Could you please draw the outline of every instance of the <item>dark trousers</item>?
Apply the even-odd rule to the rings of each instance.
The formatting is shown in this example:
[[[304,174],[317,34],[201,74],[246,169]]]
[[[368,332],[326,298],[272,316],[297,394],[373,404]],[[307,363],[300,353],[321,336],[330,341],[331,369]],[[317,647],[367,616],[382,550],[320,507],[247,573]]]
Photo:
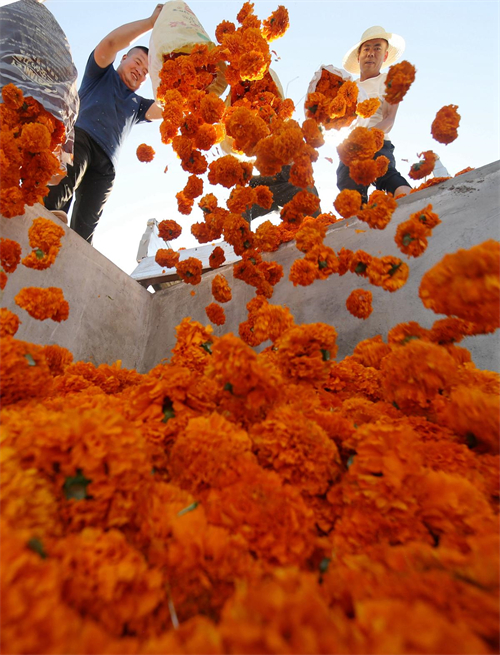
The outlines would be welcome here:
[[[295,196],[299,191],[304,190],[293,185],[289,181],[291,166],[286,164],[276,176],[256,176],[252,177],[249,183],[250,187],[254,188],[261,185],[266,186],[270,189],[273,195],[273,203],[270,209],[266,209],[261,206],[256,204],[249,208],[243,215],[246,220],[250,223],[252,219],[258,218],[281,208]],[[311,187],[306,190],[318,196],[317,188]],[[321,213],[319,209],[313,216],[317,216]]]
[[[394,146],[391,141],[385,140],[382,148],[374,155],[374,160],[383,155],[389,159],[389,165],[386,174],[376,179],[374,183],[376,189],[385,191],[393,194],[401,186],[411,186],[408,182],[397,170],[394,155]],[[340,191],[345,189],[356,190],[361,194],[364,203],[368,201],[368,187],[356,183],[349,175],[349,168],[340,161],[337,171],[337,185]]]
[[[115,174],[114,167],[106,152],[84,131],[75,127],[74,161],[72,165],[68,165],[66,177],[57,185],[50,188],[49,193],[44,200],[45,207],[50,210],[62,210],[68,213],[73,197],[74,201],[70,227],[90,243],[106,202],[110,194],[113,185]]]

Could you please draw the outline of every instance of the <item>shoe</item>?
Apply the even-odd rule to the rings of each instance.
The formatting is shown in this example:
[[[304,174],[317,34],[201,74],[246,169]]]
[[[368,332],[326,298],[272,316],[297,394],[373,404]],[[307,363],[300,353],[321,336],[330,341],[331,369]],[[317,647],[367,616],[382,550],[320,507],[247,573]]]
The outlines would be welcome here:
[[[61,210],[54,210],[50,212],[57,218],[67,225],[68,225],[68,218],[67,213]]]

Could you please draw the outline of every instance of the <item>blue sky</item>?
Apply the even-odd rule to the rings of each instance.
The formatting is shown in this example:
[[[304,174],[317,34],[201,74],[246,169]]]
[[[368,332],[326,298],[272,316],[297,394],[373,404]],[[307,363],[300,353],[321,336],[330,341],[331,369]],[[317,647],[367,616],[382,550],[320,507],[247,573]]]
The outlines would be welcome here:
[[[431,149],[438,154],[451,175],[468,166],[479,167],[499,159],[499,13],[500,5],[496,0],[471,2],[441,1],[375,2],[307,0],[282,1],[290,13],[290,27],[285,36],[270,45],[276,53],[272,66],[279,76],[288,97],[295,101],[297,120],[302,120],[305,94],[311,77],[320,66],[330,64],[340,67],[344,55],[358,40],[367,27],[377,24],[404,37],[407,46],[403,57],[417,68],[416,80],[400,106],[391,138],[396,147],[395,154],[400,172],[405,176],[420,151]],[[94,246],[128,274],[135,268],[137,248],[149,218],[178,220],[184,232],[174,245],[188,248],[197,245],[189,226],[201,219],[196,203],[191,216],[178,215],[175,195],[184,185],[188,177],[170,147],[160,143],[158,123],[135,126],[121,154],[115,185],[94,238]],[[105,35],[119,25],[149,16],[157,4],[141,0],[46,0],[45,5],[53,14],[67,35],[80,79],[90,52]],[[330,133],[328,143],[319,150],[320,156],[315,166],[315,176],[324,211],[333,211],[333,201],[337,193],[335,174],[337,159],[335,147],[339,135]],[[208,34],[213,37],[216,26],[222,20],[235,21],[242,2],[188,1]],[[461,116],[458,140],[446,146],[431,139],[430,126],[438,109],[447,104],[458,105]],[[153,146],[156,152],[154,161],[148,164],[138,162],[134,151],[141,142]],[[280,2],[256,1],[255,14],[265,20]],[[149,78],[138,92],[145,97],[153,97]],[[137,42],[149,45],[149,33]],[[204,193],[213,192],[205,179]]]

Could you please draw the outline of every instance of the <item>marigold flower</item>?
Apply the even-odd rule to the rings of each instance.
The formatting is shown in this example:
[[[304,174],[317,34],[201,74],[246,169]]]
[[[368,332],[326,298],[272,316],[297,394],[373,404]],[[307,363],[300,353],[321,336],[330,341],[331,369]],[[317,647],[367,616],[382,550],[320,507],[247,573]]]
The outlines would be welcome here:
[[[178,264],[180,255],[179,253],[171,249],[158,249],[155,255],[155,260],[158,265],[162,267],[170,268],[174,268]]]
[[[390,67],[387,75],[385,84],[386,86],[385,100],[390,104],[397,104],[404,98],[415,78],[416,71],[414,66],[407,61],[403,61]]]
[[[8,277],[4,271],[0,269],[0,289],[3,291],[5,288],[6,284],[8,280]]]
[[[13,240],[0,237],[0,264],[6,273],[11,273],[15,271],[21,259],[21,247],[19,243]]]
[[[186,283],[196,285],[201,281],[202,265],[201,261],[196,258],[190,257],[181,261],[176,264],[176,271],[180,278]]]
[[[212,323],[216,325],[222,325],[226,322],[224,308],[216,303],[210,303],[205,309],[207,316]]]
[[[203,194],[203,180],[195,175],[191,175],[188,179],[188,181],[182,192],[186,198],[193,199]]]
[[[380,105],[380,98],[369,98],[359,103],[356,106],[356,114],[362,118],[368,118],[374,115],[378,109]]]
[[[2,371],[2,383],[0,389],[0,395],[3,405],[8,405],[23,400],[45,396],[52,390],[52,378],[41,346],[18,340],[7,334],[1,338],[1,345],[2,359],[1,363]],[[13,327],[13,322],[7,321]]]
[[[475,168],[473,167],[467,167],[463,169],[456,173],[454,177],[456,177],[458,176],[469,172],[475,170]]]
[[[182,231],[181,227],[176,221],[172,220],[164,220],[159,223],[158,227],[158,231],[159,237],[167,241],[172,240],[177,238],[181,235]]]
[[[407,281],[409,274],[409,269],[408,265],[398,258],[390,256],[379,258],[373,257],[367,267],[366,272],[371,284],[382,287],[385,291],[393,292],[402,287]]]
[[[6,106],[12,109],[21,109],[23,104],[24,100],[23,92],[17,87],[14,84],[10,83],[2,87],[2,99]]]
[[[385,229],[392,217],[393,213],[397,207],[397,203],[391,194],[380,190],[375,190],[370,196],[367,204],[363,205],[363,209],[357,213],[359,219],[368,223],[370,228],[379,229]]]
[[[446,255],[441,261],[425,273],[420,284],[419,295],[425,307],[437,313],[458,317],[476,324],[500,327],[500,244],[492,239],[466,250],[460,249],[456,253]]]
[[[398,225],[394,239],[396,244],[401,251],[408,256],[417,257],[423,254],[427,248],[428,243],[426,237],[429,236],[429,230],[418,220],[410,219]]]
[[[22,190],[16,187],[0,188],[0,214],[7,218],[11,218],[15,216],[19,216],[24,214],[25,203]]]
[[[21,289],[14,299],[17,305],[25,310],[34,318],[38,320],[44,320],[49,319],[59,322],[67,319],[69,315],[69,304],[64,298],[62,289],[54,287],[43,288],[31,287]]]
[[[208,179],[211,184],[219,184],[227,188],[237,185],[243,186],[249,179],[246,168],[232,155],[226,155],[210,163],[209,167]]]
[[[73,354],[67,349],[54,344],[52,345],[43,346],[43,352],[52,375],[55,376],[62,375],[67,367],[73,362]]]
[[[433,186],[438,185],[445,181],[450,179],[450,175],[446,177],[433,177],[429,179],[425,182],[421,184],[417,187],[413,189],[410,193],[415,193],[419,191]]]
[[[225,256],[224,252],[222,248],[217,245],[212,252],[209,258],[209,264],[211,268],[218,268],[223,264],[225,260]]]
[[[409,174],[409,178],[416,180],[424,178],[431,174],[434,168],[436,160],[438,159],[437,155],[432,151],[429,150],[416,155],[420,158],[424,157],[417,163],[412,165]]]
[[[434,139],[439,142],[444,144],[448,144],[454,141],[458,135],[458,128],[461,116],[457,113],[458,105],[449,105],[443,107],[438,111],[434,120],[431,126],[431,132]]]
[[[227,20],[223,20],[217,26],[215,32],[215,36],[218,42],[221,43],[223,42],[223,38],[225,34],[230,34],[235,32],[236,30],[235,24]]]
[[[136,153],[137,157],[140,162],[146,162],[146,163],[150,162],[154,159],[155,153],[154,149],[148,145],[143,143],[138,146]]]
[[[381,156],[373,160],[354,160],[349,167],[349,175],[355,182],[364,186],[368,186],[374,182],[379,177],[383,176],[387,172],[389,161],[386,157]]]
[[[205,173],[207,169],[208,165],[206,158],[197,150],[193,149],[190,154],[186,159],[182,159],[181,163],[181,167],[186,171],[194,175],[200,175]]]
[[[356,289],[351,292],[346,301],[346,307],[351,314],[357,318],[366,319],[370,316],[373,310],[372,305],[372,293],[368,290]]]
[[[266,185],[260,185],[253,188],[256,194],[256,204],[257,204],[265,209],[271,209],[274,201],[274,197],[272,191]]]
[[[302,222],[300,227],[295,236],[296,245],[297,249],[305,253],[306,253],[314,247],[322,245],[326,233],[326,229],[322,224],[311,218],[307,218]]]
[[[331,365],[331,361],[335,358],[338,348],[336,344],[337,333],[334,327],[320,323],[315,323],[294,327],[284,333],[276,342],[278,361],[280,367],[284,374],[292,379],[314,382],[313,384],[325,379]]]
[[[21,135],[19,138],[19,146],[30,153],[38,153],[49,148],[51,143],[51,136],[49,131],[46,126],[39,123],[27,123],[22,128]]]
[[[349,135],[337,148],[340,160],[348,167],[356,160],[371,160],[378,151],[383,145],[384,133],[376,128],[372,128],[356,127]]]
[[[317,279],[318,269],[317,265],[312,261],[304,259],[296,259],[292,264],[289,275],[289,279],[293,284],[295,286],[299,285],[304,286],[308,286],[314,282]]]
[[[237,214],[242,214],[256,202],[257,198],[256,194],[253,188],[249,187],[244,187],[237,185],[231,192],[228,200],[227,201],[227,206],[230,212]]]
[[[199,126],[194,137],[194,141],[195,147],[201,150],[210,150],[211,147],[217,143],[218,137],[218,133],[216,127],[207,123],[205,123]]]
[[[280,235],[278,227],[273,224],[269,221],[265,221],[259,225],[255,233],[255,240],[254,238],[255,247],[261,251],[268,252],[272,252],[277,250],[281,242]]]
[[[232,297],[231,290],[228,283],[226,279],[223,275],[216,275],[212,281],[212,294],[217,302],[224,303],[230,301]]]
[[[0,337],[9,336],[14,336],[18,329],[21,322],[18,316],[9,310],[5,308],[0,308]]]

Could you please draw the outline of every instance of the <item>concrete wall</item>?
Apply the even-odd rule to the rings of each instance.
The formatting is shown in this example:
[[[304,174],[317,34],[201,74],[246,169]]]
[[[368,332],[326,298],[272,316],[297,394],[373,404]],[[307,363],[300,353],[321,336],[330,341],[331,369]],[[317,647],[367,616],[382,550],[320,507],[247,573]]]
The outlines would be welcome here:
[[[56,219],[42,205],[38,204],[28,209],[24,216],[7,219],[0,217],[1,235],[21,243],[23,257],[31,252],[28,239],[28,231],[33,219],[40,216],[52,219],[63,227],[66,233],[62,240],[62,247],[54,264],[45,271],[32,270],[20,264],[14,273],[10,274],[4,293],[2,304],[18,315],[22,322],[16,335],[19,339],[45,345],[56,344],[68,348],[76,360],[90,361],[95,364],[112,363],[121,359],[123,367],[132,368],[140,367],[144,358],[153,300],[153,296],[65,225]],[[20,289],[27,286],[44,287],[61,287],[70,307],[69,319],[60,323],[51,320],[39,321],[32,318],[14,303],[14,298]]]
[[[54,265],[46,271],[33,271],[21,266],[9,277],[2,304],[18,314],[23,322],[17,335],[21,339],[43,344],[58,344],[71,350],[75,358],[96,363],[111,363],[121,358],[124,367],[133,367],[144,373],[169,355],[175,341],[175,328],[186,315],[208,325],[204,307],[212,302],[211,285],[214,276],[223,272],[232,288],[233,299],[225,304],[226,324],[220,327],[214,326],[214,334],[238,333],[238,324],[246,318],[245,304],[254,296],[254,289],[232,277],[232,265],[206,273],[197,287],[180,283],[152,295],[66,227],[63,246]],[[424,308],[417,294],[422,274],[449,253],[478,244],[490,238],[500,240],[499,199],[500,162],[496,162],[401,200],[389,226],[384,230],[373,230],[354,217],[329,227],[325,243],[336,251],[343,247],[353,250],[362,249],[375,256],[402,255],[393,241],[397,225],[431,202],[443,222],[434,229],[427,251],[419,258],[404,259],[410,267],[410,277],[405,286],[393,294],[369,285],[365,279],[349,273],[342,277],[336,275],[307,287],[294,287],[288,280],[289,267],[299,254],[293,243],[283,245],[278,251],[265,257],[283,264],[285,276],[277,286],[271,303],[288,305],[297,323],[324,322],[334,325],[338,333],[338,360],[350,354],[358,341],[380,334],[385,338],[389,329],[400,322],[417,321],[424,327],[430,327],[439,316]],[[61,286],[70,305],[70,315],[67,322],[35,321],[13,303],[13,298],[22,286]],[[475,364],[480,368],[500,371],[499,336],[495,334],[468,338],[461,343],[470,350]],[[23,218],[1,219],[2,236],[16,240],[23,245],[23,257],[30,251],[26,234],[33,218],[51,215],[41,206],[36,204]],[[373,295],[373,314],[366,320],[355,319],[346,309],[345,301],[354,288],[370,289]]]
[[[386,230],[376,230],[355,218],[340,222],[329,228],[325,243],[336,251],[343,247],[353,250],[361,249],[375,256],[393,255],[401,257],[410,266],[410,276],[405,286],[393,294],[372,286],[364,278],[348,273],[341,277],[336,275],[307,287],[293,286],[288,277],[291,265],[300,253],[292,243],[282,245],[279,251],[264,256],[284,266],[284,276],[277,286],[270,302],[288,306],[297,323],[325,322],[334,325],[338,333],[338,360],[350,354],[359,341],[380,334],[385,339],[390,328],[401,322],[416,321],[428,329],[441,316],[424,308],[418,296],[418,290],[423,273],[440,261],[445,254],[475,245],[492,238],[500,240],[499,190],[500,162],[496,162],[402,199]],[[206,273],[197,287],[181,284],[155,294],[155,304],[144,368],[149,369],[165,357],[175,343],[174,328],[185,315],[207,324],[204,307],[214,300],[211,295],[211,281],[219,271],[225,275],[232,289],[233,299],[224,305],[227,322],[221,327],[214,326],[214,334],[220,336],[228,332],[238,333],[238,324],[246,318],[245,304],[254,296],[254,290],[239,280],[233,280],[232,267]],[[420,258],[405,258],[394,243],[396,227],[430,202],[443,223],[434,229],[426,252]],[[500,371],[499,334],[467,338],[460,344],[470,350],[474,362],[479,368]],[[368,289],[373,293],[373,312],[367,320],[356,319],[346,310],[345,302],[351,291],[357,288]],[[189,294],[193,288],[197,294],[193,297]]]

